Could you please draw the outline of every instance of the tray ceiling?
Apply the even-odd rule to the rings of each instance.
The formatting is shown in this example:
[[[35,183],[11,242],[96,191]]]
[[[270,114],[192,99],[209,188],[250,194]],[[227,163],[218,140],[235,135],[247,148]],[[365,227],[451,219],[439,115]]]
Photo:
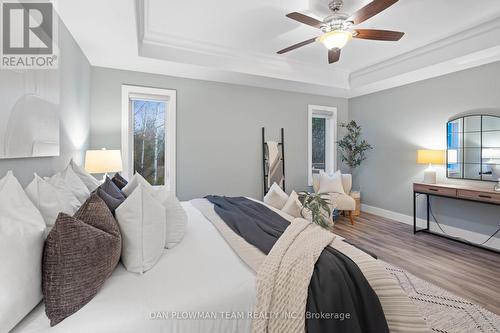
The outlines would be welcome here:
[[[467,1],[463,0],[401,0],[382,13],[361,24],[358,28],[373,28],[404,31],[406,35],[398,42],[386,42],[362,40],[352,40],[342,51],[341,61],[329,66],[325,47],[318,43],[281,55],[274,53],[279,49],[320,34],[319,30],[300,24],[285,17],[288,12],[297,11],[321,19],[329,14],[326,0],[259,0],[245,1],[223,0],[202,1],[198,0],[118,0],[96,1],[56,0],[55,4],[61,17],[93,65],[172,75],[337,96],[351,97],[491,62],[500,60],[500,0]],[[345,0],[344,12],[351,13],[370,2],[369,0]]]

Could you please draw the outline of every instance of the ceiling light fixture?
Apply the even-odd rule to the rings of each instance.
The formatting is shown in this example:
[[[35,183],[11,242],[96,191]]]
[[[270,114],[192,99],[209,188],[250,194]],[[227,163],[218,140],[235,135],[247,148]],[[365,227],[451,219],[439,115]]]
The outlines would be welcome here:
[[[326,33],[319,37],[319,41],[329,50],[336,48],[340,49],[344,47],[353,37],[352,32],[343,30],[335,30],[330,32]]]
[[[388,41],[399,41],[403,36],[404,32],[386,30],[372,29],[358,29],[356,26],[378,14],[395,4],[399,0],[373,0],[356,12],[349,14],[341,12],[344,0],[331,0],[328,8],[332,11],[331,15],[321,20],[297,12],[293,12],[286,15],[289,18],[301,23],[315,28],[321,30],[323,34],[319,37],[311,38],[278,51],[277,54],[283,54],[319,41],[328,49],[328,63],[332,64],[340,61],[341,50],[352,38],[369,40]]]

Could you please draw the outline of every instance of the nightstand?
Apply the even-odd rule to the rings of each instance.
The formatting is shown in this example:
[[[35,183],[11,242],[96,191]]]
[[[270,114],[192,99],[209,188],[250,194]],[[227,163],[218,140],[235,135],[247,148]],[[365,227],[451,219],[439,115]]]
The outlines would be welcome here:
[[[353,191],[349,194],[355,201],[355,209],[352,213],[353,216],[359,216],[360,214],[361,202],[360,204],[361,194],[359,191]]]

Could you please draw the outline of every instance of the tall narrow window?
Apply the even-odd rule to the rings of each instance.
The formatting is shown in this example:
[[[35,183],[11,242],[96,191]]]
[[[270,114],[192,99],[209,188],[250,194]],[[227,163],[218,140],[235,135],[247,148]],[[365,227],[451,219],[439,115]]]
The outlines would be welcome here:
[[[165,185],[165,112],[167,108],[167,101],[158,101],[143,99],[131,99],[134,116],[134,146],[133,150],[134,160],[134,164],[133,169],[144,177],[152,185]]]
[[[129,178],[136,172],[140,174],[152,185],[164,185],[171,190],[175,191],[175,128],[176,92],[172,90],[124,85],[122,86],[123,110],[122,150],[124,165],[124,172]]]
[[[336,129],[337,125],[336,114],[336,108],[323,106],[309,105],[308,120],[308,179],[309,185],[312,185],[312,175],[324,171],[330,173],[336,170]]]
[[[325,171],[326,159],[326,118],[314,117],[313,115],[312,122],[312,147],[311,145],[312,153],[312,172],[317,173],[321,170]]]

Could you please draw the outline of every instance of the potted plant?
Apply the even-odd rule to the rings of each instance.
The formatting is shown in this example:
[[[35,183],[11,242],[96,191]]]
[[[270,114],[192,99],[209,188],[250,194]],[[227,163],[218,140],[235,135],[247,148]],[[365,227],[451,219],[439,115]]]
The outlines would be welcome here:
[[[345,128],[347,131],[346,135],[338,142],[338,146],[341,154],[341,160],[352,170],[360,166],[360,165],[366,158],[366,152],[374,148],[365,140],[361,138],[361,127],[353,119],[349,122],[340,124],[340,127]]]
[[[312,221],[322,227],[328,229],[333,226],[332,213],[330,209],[330,204],[329,195],[326,193],[318,193],[303,191],[298,194],[298,198],[302,205],[301,213],[302,217],[306,218],[306,214],[311,214]]]
[[[351,175],[355,169],[360,166],[362,162],[366,159],[366,152],[374,148],[368,142],[361,138],[361,127],[353,119],[349,122],[340,124],[341,127],[346,129],[347,131],[346,135],[337,143],[341,154],[341,161],[350,168]],[[350,195],[356,202],[356,208],[352,215],[358,216],[360,213],[361,195],[359,187],[356,191],[351,191]]]

